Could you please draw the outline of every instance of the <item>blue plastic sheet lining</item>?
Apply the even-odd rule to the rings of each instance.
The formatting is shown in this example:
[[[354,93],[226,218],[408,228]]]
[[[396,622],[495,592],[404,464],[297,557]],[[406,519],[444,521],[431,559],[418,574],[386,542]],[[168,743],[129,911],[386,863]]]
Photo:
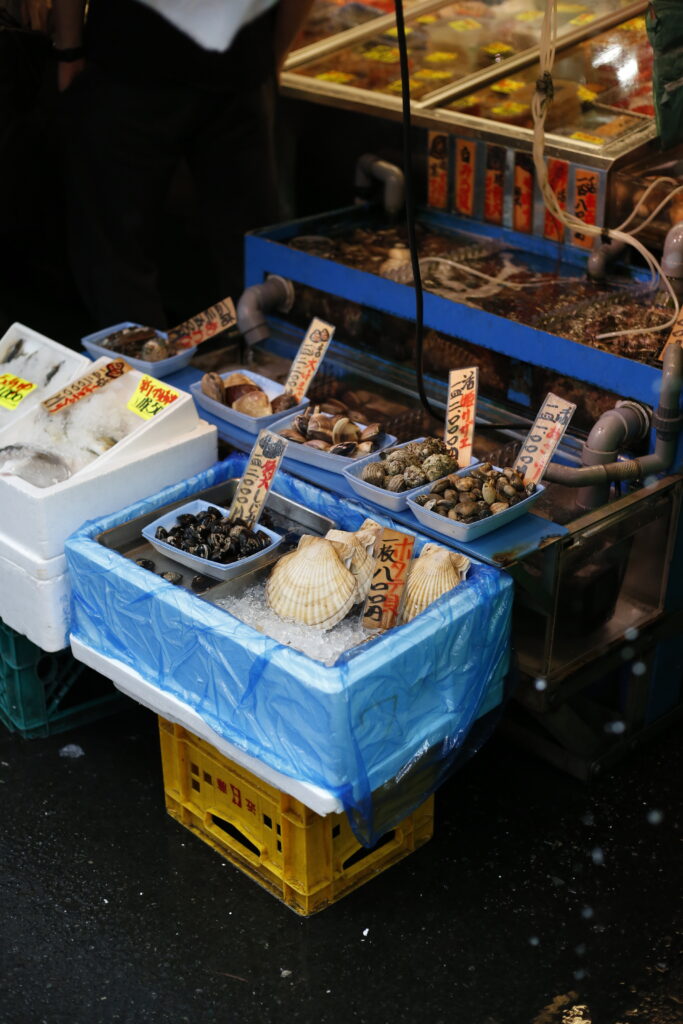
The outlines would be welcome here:
[[[64,545],[72,584],[72,635],[103,655],[121,660],[153,685],[187,703],[220,736],[277,771],[328,790],[341,799],[360,840],[369,846],[421,803],[439,785],[476,719],[500,703],[509,660],[512,581],[504,572],[473,561],[467,580],[408,623],[343,654],[332,667],[325,665],[256,631],[217,606],[163,580],[94,540],[101,532],[241,474],[246,457],[236,454],[208,470],[117,513],[86,523]],[[273,484],[276,492],[335,520],[341,529],[357,529],[367,514],[361,505],[323,491],[284,473],[278,473]],[[388,526],[392,520],[373,512],[372,517]],[[418,551],[426,539],[416,533]]]

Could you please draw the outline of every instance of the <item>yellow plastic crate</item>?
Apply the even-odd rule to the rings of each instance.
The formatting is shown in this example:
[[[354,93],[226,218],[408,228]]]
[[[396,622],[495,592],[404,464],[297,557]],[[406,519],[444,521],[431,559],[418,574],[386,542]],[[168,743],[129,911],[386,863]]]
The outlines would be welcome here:
[[[159,718],[159,726],[166,805],[169,814],[296,912],[306,917],[337,901],[427,842],[433,834],[433,796],[369,850],[356,841],[345,814],[319,815],[299,801],[256,777],[180,726]]]

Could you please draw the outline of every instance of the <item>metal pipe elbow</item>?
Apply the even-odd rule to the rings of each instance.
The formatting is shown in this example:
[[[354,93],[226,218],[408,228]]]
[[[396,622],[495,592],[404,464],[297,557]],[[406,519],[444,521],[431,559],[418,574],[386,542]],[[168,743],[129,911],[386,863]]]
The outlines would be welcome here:
[[[277,275],[269,275],[264,282],[248,287],[239,298],[236,311],[238,327],[246,343],[250,347],[266,340],[270,337],[270,329],[266,317],[267,313],[277,311],[288,312],[294,301],[294,289],[291,281]]]
[[[355,188],[359,202],[369,198],[371,188],[373,180],[383,181],[383,205],[386,213],[390,216],[394,216],[399,213],[403,206],[405,199],[405,180],[403,172],[399,167],[372,154],[364,154],[356,161]]]

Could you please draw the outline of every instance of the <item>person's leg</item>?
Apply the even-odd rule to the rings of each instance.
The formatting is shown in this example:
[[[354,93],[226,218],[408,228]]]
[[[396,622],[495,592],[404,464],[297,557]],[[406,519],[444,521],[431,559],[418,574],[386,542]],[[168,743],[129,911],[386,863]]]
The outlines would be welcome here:
[[[203,234],[215,266],[215,301],[230,295],[236,299],[244,287],[243,253],[245,232],[278,221],[281,215],[273,138],[275,87],[272,79],[257,88],[242,94],[207,95],[205,116],[197,121],[197,127],[186,155],[195,184]]]
[[[139,85],[114,78],[109,74],[91,65],[62,96],[69,246],[73,272],[84,301],[101,328],[126,319],[162,329],[167,323],[159,292],[157,263],[158,227],[171,176],[182,149],[182,141],[192,120],[193,105],[185,90],[174,86]]]

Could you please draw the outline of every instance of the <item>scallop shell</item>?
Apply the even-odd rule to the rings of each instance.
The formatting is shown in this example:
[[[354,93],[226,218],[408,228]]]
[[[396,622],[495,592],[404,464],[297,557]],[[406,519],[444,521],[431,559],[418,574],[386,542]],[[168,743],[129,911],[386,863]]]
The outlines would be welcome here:
[[[334,529],[327,532],[326,539],[336,542],[344,546],[350,558],[349,567],[356,580],[356,594],[354,604],[363,601],[369,592],[374,566],[374,547],[377,534],[377,530],[381,531],[381,527],[371,519],[365,520],[357,532],[348,532]]]
[[[459,584],[465,577],[471,563],[466,556],[432,543],[425,545],[419,558],[413,562],[406,585],[401,623],[407,623],[427,608],[433,601]]]
[[[341,620],[354,604],[357,590],[356,578],[345,563],[344,556],[350,562],[352,554],[348,545],[341,545],[324,538],[305,535],[300,540],[297,549],[279,559],[268,580],[265,593],[267,603],[281,618],[312,626],[319,629],[329,629]]]

